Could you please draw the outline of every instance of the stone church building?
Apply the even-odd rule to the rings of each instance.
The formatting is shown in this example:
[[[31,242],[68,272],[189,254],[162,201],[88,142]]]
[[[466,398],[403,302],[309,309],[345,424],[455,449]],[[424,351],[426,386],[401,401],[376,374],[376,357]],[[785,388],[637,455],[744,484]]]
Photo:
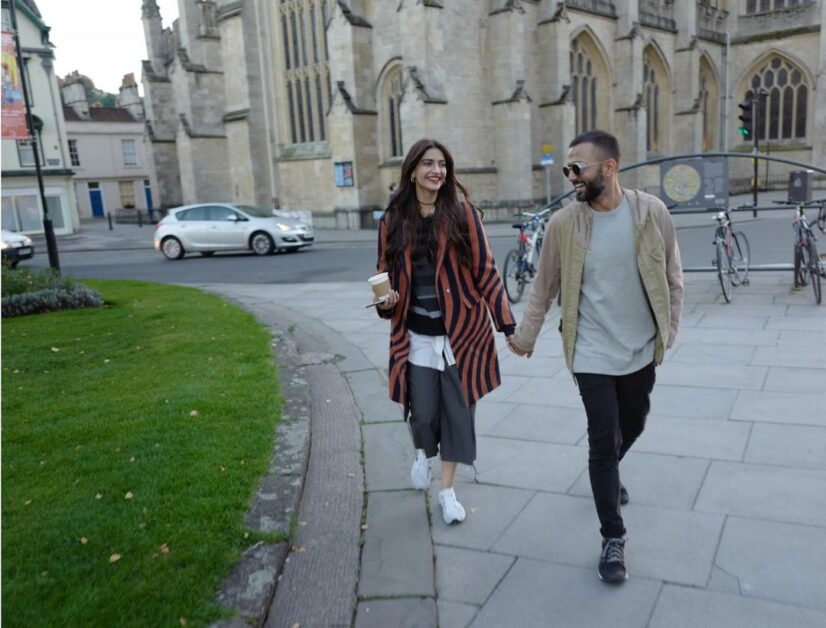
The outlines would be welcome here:
[[[142,10],[149,59],[143,65],[147,132],[161,206],[220,199],[315,212],[319,226],[357,226],[386,202],[388,185],[397,179],[405,150],[420,137],[436,137],[453,151],[459,176],[478,205],[494,210],[536,206],[545,200],[547,179],[539,158],[552,145],[551,187],[555,194],[568,190],[560,171],[570,140],[581,131],[599,127],[618,135],[626,165],[662,155],[723,150],[750,152],[750,145],[737,130],[740,101],[765,89],[766,114],[756,122],[762,152],[816,164],[826,164],[826,0],[178,0],[179,17],[165,29],[155,0],[144,0]],[[651,167],[626,174],[625,184],[655,187],[658,178]],[[730,160],[731,179],[749,181],[750,159]],[[770,175],[782,180],[790,169],[774,164]]]

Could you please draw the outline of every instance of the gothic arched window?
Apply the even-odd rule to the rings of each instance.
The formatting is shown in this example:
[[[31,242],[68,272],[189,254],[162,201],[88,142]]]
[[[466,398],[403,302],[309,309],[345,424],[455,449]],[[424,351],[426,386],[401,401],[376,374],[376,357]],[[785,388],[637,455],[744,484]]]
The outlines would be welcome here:
[[[401,112],[401,102],[404,91],[402,66],[398,65],[387,73],[383,81],[380,93],[380,122],[384,139],[384,147],[385,155],[389,158],[403,156]]]
[[[761,64],[751,78],[745,95],[746,99],[753,98],[756,94],[761,96],[757,119],[755,125],[755,133],[759,140],[779,140],[802,139],[806,137],[808,96],[809,88],[803,71],[787,60],[775,55]]]
[[[289,120],[284,122],[285,134],[290,143],[326,141],[326,121],[325,114],[330,102],[330,86],[326,27],[328,20],[328,0],[281,0],[279,7],[281,15],[280,23],[283,46],[282,52],[285,71],[283,75],[284,89]]]
[[[699,106],[702,118],[702,142],[701,147],[704,152],[718,148],[717,133],[719,121],[719,86],[714,72],[707,58],[701,56],[700,65],[700,81]]]
[[[667,70],[661,56],[657,54],[653,46],[649,46],[644,53],[643,64],[643,79],[644,101],[647,112],[646,143],[647,151],[667,151],[667,123],[669,109],[668,102],[669,98]]]
[[[576,134],[597,128],[597,97],[599,80],[592,55],[583,44],[582,36],[572,41],[570,55],[572,88],[571,92],[576,114]]]

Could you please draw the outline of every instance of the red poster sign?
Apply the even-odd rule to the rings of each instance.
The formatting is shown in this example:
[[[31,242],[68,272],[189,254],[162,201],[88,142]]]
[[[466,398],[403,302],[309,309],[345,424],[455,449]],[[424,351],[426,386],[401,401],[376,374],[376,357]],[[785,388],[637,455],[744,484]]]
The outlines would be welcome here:
[[[29,139],[26,121],[25,107],[22,84],[18,66],[13,36],[10,32],[2,31],[2,139]]]

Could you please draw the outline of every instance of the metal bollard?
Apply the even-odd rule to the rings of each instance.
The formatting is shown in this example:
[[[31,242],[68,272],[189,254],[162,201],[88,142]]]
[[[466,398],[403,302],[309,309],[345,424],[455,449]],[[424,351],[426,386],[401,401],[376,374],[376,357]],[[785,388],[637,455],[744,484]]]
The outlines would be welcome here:
[[[140,210],[136,210],[138,222],[138,226],[142,228],[143,224],[142,213]]]
[[[107,213],[108,226],[110,231],[113,230],[113,226],[111,214],[112,213],[108,212]]]

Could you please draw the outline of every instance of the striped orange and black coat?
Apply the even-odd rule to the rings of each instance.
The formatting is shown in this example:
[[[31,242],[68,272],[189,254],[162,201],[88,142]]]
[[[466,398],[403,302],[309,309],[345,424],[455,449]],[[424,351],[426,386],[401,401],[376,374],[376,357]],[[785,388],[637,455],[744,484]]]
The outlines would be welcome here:
[[[500,385],[501,379],[491,323],[500,331],[515,322],[478,210],[465,203],[472,260],[471,268],[462,265],[454,248],[449,245],[445,235],[441,233],[436,262],[436,289],[447,333],[455,358],[466,399],[469,406]],[[407,370],[409,347],[406,318],[410,300],[410,286],[412,269],[410,248],[405,248],[402,258],[395,264],[390,278],[392,287],[399,292],[399,303],[390,311],[377,310],[381,318],[391,318],[391,329],[389,355],[389,390],[391,399],[407,407]],[[377,268],[379,272],[388,271],[384,253],[387,243],[386,214],[379,224],[378,257]]]

